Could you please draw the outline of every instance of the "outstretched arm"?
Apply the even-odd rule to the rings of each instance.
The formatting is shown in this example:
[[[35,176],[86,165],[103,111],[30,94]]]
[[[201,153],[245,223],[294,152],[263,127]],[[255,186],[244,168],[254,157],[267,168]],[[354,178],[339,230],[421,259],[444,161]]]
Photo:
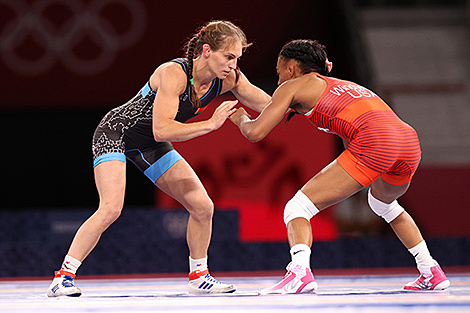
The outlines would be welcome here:
[[[270,102],[271,98],[268,94],[258,87],[250,83],[246,76],[241,72],[240,73],[239,80],[235,84],[231,91],[239,101],[248,107],[260,113],[266,106]]]
[[[292,88],[286,84],[282,84],[275,92],[270,102],[256,119],[252,119],[246,111],[242,108],[237,109],[237,111],[230,116],[231,121],[235,123],[239,127],[242,134],[248,139],[253,142],[256,142],[262,140],[283,118],[293,101],[294,94]]]

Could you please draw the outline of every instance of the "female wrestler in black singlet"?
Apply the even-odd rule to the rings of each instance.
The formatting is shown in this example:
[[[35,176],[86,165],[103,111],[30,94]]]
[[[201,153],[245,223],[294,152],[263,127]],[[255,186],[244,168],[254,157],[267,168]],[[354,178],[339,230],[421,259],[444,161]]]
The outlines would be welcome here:
[[[203,26],[187,44],[187,59],[175,59],[159,66],[142,89],[127,103],[110,111],[103,119],[96,130],[93,140],[94,174],[100,200],[98,209],[78,230],[61,267],[48,290],[48,296],[80,296],[82,291],[74,285],[75,273],[82,262],[95,247],[101,235],[119,216],[123,207],[126,178],[126,159],[130,160],[159,188],[181,203],[190,214],[187,227],[187,238],[190,254],[190,270],[188,288],[189,293],[223,293],[236,291],[236,286],[219,282],[209,275],[207,265],[207,252],[211,236],[214,206],[201,182],[191,167],[173,148],[170,141],[183,141],[206,134],[219,128],[235,110],[236,101],[228,101],[218,106],[212,116],[207,120],[190,123],[184,123],[199,113],[219,94],[231,91],[242,103],[255,110],[261,111],[271,98],[263,91],[252,85],[238,68],[237,63],[243,52],[249,45],[243,32],[240,28],[228,21],[212,21]]]
[[[151,88],[149,80],[135,97],[125,104],[112,110],[103,118],[95,132],[92,145],[94,166],[110,160],[118,160],[124,162],[128,159],[134,163],[154,184],[162,174],[168,170],[175,163],[182,158],[169,141],[156,141],[153,134],[152,115],[153,104],[157,93]],[[222,87],[222,79],[216,77],[211,83],[207,92],[200,97],[200,105],[196,108],[193,104],[191,98],[191,80],[188,70],[189,65],[187,59],[179,58],[171,61],[179,64],[186,75],[186,89],[179,97],[178,112],[173,120],[183,123],[205,110],[209,103],[220,94]]]

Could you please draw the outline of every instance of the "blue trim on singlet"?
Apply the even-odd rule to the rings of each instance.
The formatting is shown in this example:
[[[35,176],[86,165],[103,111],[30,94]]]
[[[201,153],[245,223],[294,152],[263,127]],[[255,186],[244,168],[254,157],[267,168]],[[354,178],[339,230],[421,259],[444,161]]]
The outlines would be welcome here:
[[[150,84],[148,81],[142,89],[142,90],[141,94],[144,99],[150,92],[154,95],[156,95],[156,92],[151,89]]]
[[[212,82],[212,84],[210,88],[203,97],[200,98],[200,100],[203,100],[212,90],[216,84],[218,82],[215,80],[218,80],[218,78],[214,78],[216,79]]]
[[[208,96],[216,84],[218,84],[218,90],[216,96],[216,97],[221,94],[220,93],[222,85],[221,79],[220,79],[216,77],[212,82],[210,89],[199,99],[202,100],[207,96]],[[186,62],[181,61],[177,59],[175,59],[171,60],[183,66],[183,69],[186,74],[187,75],[188,75],[188,71]],[[191,104],[193,104],[192,100],[191,99],[191,90],[190,85],[188,82],[187,91],[188,95],[188,99]]]
[[[171,150],[164,155],[154,163],[150,167],[144,171],[144,174],[154,183],[172,166],[179,160],[183,159],[181,155],[175,150]]]
[[[177,59],[173,59],[173,61],[183,66],[183,69],[186,74],[188,74],[188,68],[187,70],[188,65],[184,62]]]
[[[121,153],[107,153],[100,156],[95,159],[93,164],[93,168],[97,166],[99,164],[107,161],[111,161],[115,160],[124,162],[125,164],[126,162],[126,158],[125,154]]]
[[[150,166],[151,166],[151,162],[150,164],[145,158],[141,150],[139,149],[130,149],[132,150],[128,150],[127,152],[138,151],[140,153],[142,160]]]
[[[151,89],[149,80],[142,89],[142,93],[141,93],[143,98],[146,98],[150,93],[154,95],[156,95],[156,92],[155,91]]]
[[[222,85],[219,78],[215,78],[212,82],[212,84],[210,88],[200,99],[201,101],[207,96],[208,96],[216,84],[218,84],[219,88],[218,89],[218,93],[217,91],[216,98],[220,93],[220,89]],[[187,87],[188,93],[188,100],[189,100],[192,105],[193,103],[191,99],[191,89],[188,83],[188,89]]]

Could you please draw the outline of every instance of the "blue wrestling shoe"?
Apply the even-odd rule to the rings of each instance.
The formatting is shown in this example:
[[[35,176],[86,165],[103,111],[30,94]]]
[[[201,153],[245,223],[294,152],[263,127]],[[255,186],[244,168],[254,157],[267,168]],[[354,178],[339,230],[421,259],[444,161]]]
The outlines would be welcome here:
[[[74,285],[74,281],[75,275],[65,271],[61,270],[55,272],[54,278],[48,290],[47,295],[49,297],[68,296],[73,297],[77,297],[81,295],[81,290]]]

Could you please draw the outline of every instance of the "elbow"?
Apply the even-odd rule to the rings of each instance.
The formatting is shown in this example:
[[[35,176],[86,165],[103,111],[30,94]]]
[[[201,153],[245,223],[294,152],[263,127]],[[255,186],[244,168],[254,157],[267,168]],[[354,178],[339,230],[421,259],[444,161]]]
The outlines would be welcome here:
[[[264,138],[253,138],[248,140],[250,140],[250,142],[255,143],[262,140]]]
[[[161,129],[155,128],[154,127],[153,132],[154,140],[158,142],[161,142],[168,141],[168,140],[165,136],[163,131]]]
[[[261,141],[266,135],[258,131],[254,131],[252,130],[245,133],[244,134],[244,135],[249,141],[254,143],[255,142]]]

